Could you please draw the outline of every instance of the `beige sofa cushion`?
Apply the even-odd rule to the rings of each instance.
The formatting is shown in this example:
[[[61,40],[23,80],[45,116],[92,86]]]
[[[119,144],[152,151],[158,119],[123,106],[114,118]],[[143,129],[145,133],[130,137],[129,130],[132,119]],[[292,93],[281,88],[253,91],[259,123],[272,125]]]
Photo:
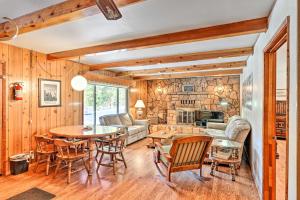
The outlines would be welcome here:
[[[225,131],[216,129],[205,129],[205,130],[204,132],[209,135],[217,139],[227,139],[229,138],[225,135]]]
[[[243,131],[245,130],[249,130],[250,132],[250,125],[247,120],[241,119],[241,118],[239,119],[235,119],[230,121],[230,125],[229,123],[227,127],[226,126],[225,135],[231,140],[235,140],[238,134]]]
[[[125,126],[132,126],[133,124],[133,122],[131,121],[133,121],[131,117],[128,113],[124,113],[126,114],[120,114],[119,116],[121,123]]]
[[[131,135],[139,133],[147,130],[145,126],[137,125],[133,125],[135,126],[129,126],[128,129],[128,134]]]

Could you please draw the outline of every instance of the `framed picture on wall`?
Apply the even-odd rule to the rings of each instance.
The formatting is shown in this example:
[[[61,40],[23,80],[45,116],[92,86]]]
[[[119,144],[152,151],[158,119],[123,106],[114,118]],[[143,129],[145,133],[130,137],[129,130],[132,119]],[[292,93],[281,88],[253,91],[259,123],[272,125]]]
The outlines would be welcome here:
[[[182,88],[182,92],[194,92],[194,85],[183,85]]]
[[[39,79],[39,87],[38,91],[39,95],[38,94],[39,102],[39,107],[57,107],[61,106],[61,81],[57,80],[41,79]]]

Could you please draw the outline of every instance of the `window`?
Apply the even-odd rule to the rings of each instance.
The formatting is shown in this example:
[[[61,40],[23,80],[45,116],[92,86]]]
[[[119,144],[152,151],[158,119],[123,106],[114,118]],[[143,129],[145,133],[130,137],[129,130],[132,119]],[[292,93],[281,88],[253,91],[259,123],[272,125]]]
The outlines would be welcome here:
[[[126,113],[128,112],[128,89],[126,88],[112,86],[104,85],[89,84],[84,93],[84,125],[92,125],[99,124],[98,120],[100,116],[111,114]]]

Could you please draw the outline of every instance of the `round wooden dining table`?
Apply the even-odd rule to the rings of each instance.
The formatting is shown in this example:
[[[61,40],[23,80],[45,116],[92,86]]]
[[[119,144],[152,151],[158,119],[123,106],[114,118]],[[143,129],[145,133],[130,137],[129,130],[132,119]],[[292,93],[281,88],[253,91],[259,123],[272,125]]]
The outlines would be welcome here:
[[[53,136],[56,137],[74,138],[79,139],[86,139],[88,143],[89,150],[88,163],[88,169],[89,175],[92,175],[93,171],[92,162],[93,164],[93,141],[97,138],[99,138],[107,136],[111,136],[117,134],[120,130],[120,128],[111,126],[95,126],[90,128],[86,128],[82,125],[78,125],[76,126],[66,126],[50,129],[49,133]]]

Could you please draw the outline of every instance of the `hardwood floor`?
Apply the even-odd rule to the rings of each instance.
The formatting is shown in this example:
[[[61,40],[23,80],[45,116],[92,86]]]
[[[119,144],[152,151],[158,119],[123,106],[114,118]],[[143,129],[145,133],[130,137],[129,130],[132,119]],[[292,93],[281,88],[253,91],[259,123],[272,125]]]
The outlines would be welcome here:
[[[165,199],[169,200],[182,199],[229,200],[252,200],[259,199],[257,191],[251,176],[249,166],[243,163],[235,182],[231,182],[231,175],[219,172],[215,172],[215,177],[209,176],[210,166],[206,165],[203,171],[203,175],[209,180],[205,181],[199,180],[199,170],[193,171],[180,172],[172,174],[172,185],[165,181],[165,177],[160,174],[153,162],[152,151],[145,146],[151,141],[147,139],[128,146],[125,150],[124,154],[128,167],[126,170],[120,161],[118,162],[116,175],[114,176],[111,168],[100,167],[99,176],[94,170],[93,177],[88,177],[86,171],[84,170],[72,175],[70,185],[65,182],[66,170],[57,175],[56,179],[52,179],[53,169],[50,170],[50,176],[45,176],[42,164],[38,173],[32,173],[33,165],[28,173],[15,176],[0,177],[0,199],[6,199],[33,187],[37,187],[51,193],[55,194],[57,199],[82,199],[87,200],[92,199],[115,200],[130,200]],[[224,167],[220,167],[219,171],[229,171],[229,169]]]
[[[279,154],[279,159],[276,160],[276,199],[279,200],[285,200],[286,190],[286,141],[284,140],[277,140],[277,150]]]

